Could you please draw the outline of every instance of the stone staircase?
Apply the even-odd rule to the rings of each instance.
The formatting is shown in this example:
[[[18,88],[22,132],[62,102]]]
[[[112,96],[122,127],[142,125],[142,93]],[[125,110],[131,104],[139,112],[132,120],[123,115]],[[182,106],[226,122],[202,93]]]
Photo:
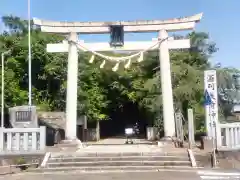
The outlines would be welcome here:
[[[186,153],[174,153],[152,152],[90,152],[60,153],[52,153],[49,157],[47,161],[44,166],[36,170],[45,172],[50,171],[71,171],[73,170],[83,172],[101,172],[105,171],[109,172],[118,171],[157,171],[161,169],[176,169],[174,170],[183,169],[189,169],[193,167],[189,158],[186,150]]]
[[[101,141],[94,144],[86,144],[85,146],[76,148],[75,149],[69,145],[65,147],[58,148],[57,147],[58,151],[51,151],[51,153],[47,153],[40,168],[36,170],[42,172],[55,171],[68,171],[89,172],[93,173],[98,172],[119,172],[154,171],[161,171],[170,170],[174,171],[184,170],[189,171],[194,163],[191,161],[192,157],[187,149],[181,148],[175,148],[172,144],[164,143],[161,145],[152,144],[145,140],[141,139],[134,139],[134,144],[125,145],[125,139],[106,139]]]

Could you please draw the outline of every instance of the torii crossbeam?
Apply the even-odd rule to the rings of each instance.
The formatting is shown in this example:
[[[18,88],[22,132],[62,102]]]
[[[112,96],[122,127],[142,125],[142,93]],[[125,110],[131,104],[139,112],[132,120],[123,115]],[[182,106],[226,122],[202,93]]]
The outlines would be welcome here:
[[[156,39],[151,41],[125,42],[123,47],[117,49],[110,47],[109,43],[86,43],[78,40],[78,34],[96,34],[109,33],[109,25],[118,25],[120,24],[124,26],[124,32],[159,32],[158,38],[163,39],[168,38],[168,31],[190,30],[194,28],[197,22],[201,20],[203,14],[198,14],[193,16],[168,20],[136,21],[101,22],[63,22],[47,21],[34,18],[34,24],[41,26],[42,32],[56,33],[65,35],[69,35],[69,41],[73,41],[78,42],[89,49],[95,51],[111,51],[115,50],[128,51],[140,51],[149,47],[156,42]],[[171,137],[175,136],[175,126],[172,89],[169,49],[175,49],[190,48],[190,42],[188,39],[182,40],[173,40],[169,38],[168,40],[162,42],[157,46],[151,49],[159,49],[159,55],[161,78],[161,82],[163,102],[163,113],[165,137]],[[47,52],[68,52],[68,64],[67,87],[66,123],[66,140],[76,140],[77,99],[78,63],[78,50],[76,44],[64,42],[59,44],[47,44]]]

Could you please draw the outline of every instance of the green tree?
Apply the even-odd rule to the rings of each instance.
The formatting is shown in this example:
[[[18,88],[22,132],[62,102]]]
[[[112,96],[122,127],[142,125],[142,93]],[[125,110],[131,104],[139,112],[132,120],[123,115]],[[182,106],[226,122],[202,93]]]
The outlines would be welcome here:
[[[203,127],[204,112],[203,103],[203,71],[210,67],[208,60],[215,51],[216,53],[217,49],[215,43],[209,41],[209,36],[205,33],[198,33],[194,32],[186,36],[191,39],[192,48],[189,50],[179,50],[171,51],[171,66],[172,74],[173,92],[175,108],[181,109],[186,118],[186,113],[188,108],[192,108],[194,109],[197,128],[199,129]],[[134,67],[128,75],[125,75],[129,78],[132,78],[131,88],[126,87],[124,92],[126,91],[131,100],[138,101],[139,105],[140,105],[147,109],[151,115],[149,116],[150,118],[154,117],[155,121],[155,124],[162,124],[159,120],[161,121],[162,117],[162,97],[161,90],[160,75],[159,68],[157,68],[159,60],[158,53],[156,52],[151,52],[145,57],[145,61],[141,64]],[[178,36],[177,38],[186,38],[184,37]]]
[[[38,28],[32,26],[31,34],[32,56],[32,77],[33,99],[34,104],[45,110],[65,110],[65,106],[67,65],[67,55],[64,53],[46,53],[46,47],[47,43],[54,43],[62,41],[65,37],[44,33],[39,31]],[[11,54],[6,61],[5,75],[6,77],[6,91],[7,107],[17,105],[27,104],[28,82],[28,43],[27,22],[17,17],[11,16],[4,16],[2,19],[8,29],[8,31],[0,35],[0,43],[2,51],[9,49],[11,49]],[[107,115],[103,113],[103,109],[107,106],[107,101],[104,99],[105,95],[105,90],[99,86],[99,81],[101,78],[101,72],[96,69],[96,67],[91,67],[87,62],[88,54],[81,56],[80,57],[79,71],[78,100],[79,109],[78,107],[79,114],[86,114],[90,119],[97,120],[107,119]]]

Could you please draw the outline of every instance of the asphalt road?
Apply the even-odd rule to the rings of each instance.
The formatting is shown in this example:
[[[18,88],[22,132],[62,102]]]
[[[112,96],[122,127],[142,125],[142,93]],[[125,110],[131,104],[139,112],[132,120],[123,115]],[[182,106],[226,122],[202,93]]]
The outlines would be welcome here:
[[[74,172],[60,172],[38,173],[22,173],[4,176],[0,176],[0,179],[9,180],[43,180],[41,179],[48,180],[85,180],[91,180],[95,179],[102,180],[222,180],[226,179],[231,180],[240,180],[240,172],[236,171],[214,170],[198,170],[194,171],[183,172],[175,171],[171,171],[149,172],[127,172],[105,173],[101,173],[103,172],[98,173],[94,172],[95,173],[80,173],[76,171]]]
[[[30,173],[10,175],[9,176],[1,177],[5,180],[44,180],[55,180],[53,179],[60,180],[91,180],[95,179],[100,180],[194,180],[200,180],[199,176],[194,172],[187,173],[185,172],[135,172],[131,173],[129,172],[123,173],[125,172],[117,173],[89,173],[87,174],[74,172],[68,173],[61,172],[57,173],[41,174],[37,173],[37,174]]]

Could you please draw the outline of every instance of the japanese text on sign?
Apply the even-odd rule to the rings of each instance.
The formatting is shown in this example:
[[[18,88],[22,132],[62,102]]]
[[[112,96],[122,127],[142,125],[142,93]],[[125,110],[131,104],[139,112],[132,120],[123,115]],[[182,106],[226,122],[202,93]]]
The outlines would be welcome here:
[[[218,121],[218,103],[217,84],[217,80],[216,71],[214,70],[208,70],[204,72],[204,85],[205,89],[204,90],[208,92],[210,97],[211,97],[211,104],[207,106],[205,106],[206,118],[206,123],[205,121],[208,136],[211,136],[216,133],[210,128],[214,126],[215,126]]]
[[[208,70],[210,71],[205,71],[205,83],[205,90],[207,90],[211,98],[212,103],[208,108],[208,116],[209,114],[214,122],[217,118],[218,114],[217,97],[217,86],[216,71],[214,70]]]

